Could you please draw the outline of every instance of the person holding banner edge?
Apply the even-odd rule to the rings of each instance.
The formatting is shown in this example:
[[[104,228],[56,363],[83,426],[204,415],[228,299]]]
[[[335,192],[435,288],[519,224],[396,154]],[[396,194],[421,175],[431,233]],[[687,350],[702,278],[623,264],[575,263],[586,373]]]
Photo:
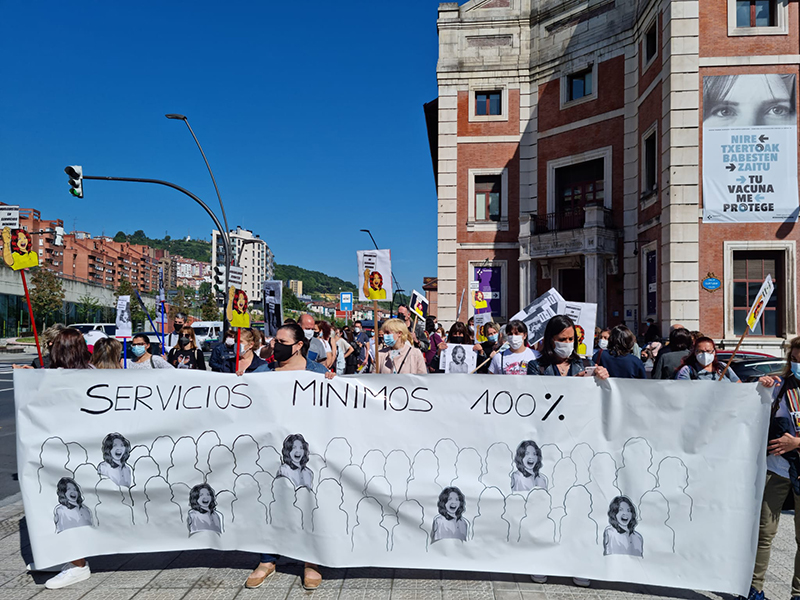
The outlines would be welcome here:
[[[527,375],[582,377],[593,375],[599,379],[607,379],[609,375],[608,370],[602,366],[595,366],[590,358],[582,359],[577,352],[578,343],[574,323],[570,317],[563,315],[557,315],[549,320],[546,326],[542,343],[541,357],[527,363]]]
[[[800,509],[800,478],[800,455],[800,441],[798,425],[800,417],[800,337],[795,337],[790,341],[784,370],[781,377],[762,376],[758,381],[766,387],[773,387],[773,400],[767,448],[767,469],[765,486],[763,494],[754,570],[748,600],[765,600],[763,589],[770,558],[772,542],[777,532],[779,521],[785,500],[790,493],[794,495],[795,508],[794,514],[796,539],[798,546],[795,556],[791,592],[792,600],[800,599]]]
[[[496,354],[490,363],[489,374],[523,375],[527,374],[527,366],[529,362],[537,360],[540,356],[539,352],[527,346],[528,329],[525,323],[519,320],[512,320],[506,326],[506,341],[508,348]]]
[[[307,358],[310,342],[299,324],[286,324],[279,328],[273,341],[273,354],[275,361],[271,363],[264,363],[254,371],[258,373],[284,371],[310,371],[324,374],[327,379],[332,379],[335,375],[318,362],[312,361]],[[259,564],[248,577],[244,586],[249,589],[259,588],[266,580],[274,575],[277,561],[281,556],[265,553],[261,553]],[[304,572],[302,583],[304,588],[310,590],[318,588],[322,582],[322,577],[317,566],[311,563],[305,563]]]

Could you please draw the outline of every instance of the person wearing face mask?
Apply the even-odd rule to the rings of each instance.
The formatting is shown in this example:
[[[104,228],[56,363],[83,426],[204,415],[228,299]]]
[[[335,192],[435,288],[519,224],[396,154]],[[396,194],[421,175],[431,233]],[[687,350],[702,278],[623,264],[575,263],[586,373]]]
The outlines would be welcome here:
[[[354,344],[358,352],[358,366],[366,366],[368,359],[368,355],[369,337],[366,332],[363,331],[363,325],[361,321],[355,321],[353,327]]]
[[[795,530],[800,532],[800,482],[798,470],[800,443],[800,430],[796,425],[800,416],[800,337],[795,337],[789,343],[784,370],[781,377],[762,376],[759,381],[763,386],[773,388],[773,400],[768,438],[765,487],[763,494],[754,570],[748,600],[764,600],[763,588],[771,552],[771,544],[776,534],[785,501],[790,493],[794,495],[795,509],[794,514]],[[800,538],[798,538],[791,592],[792,598],[800,597]]]
[[[257,338],[255,332],[250,328],[241,328],[239,331],[239,355],[238,368],[236,373],[239,377],[245,373],[251,373],[257,371],[255,370],[267,363],[254,352]]]
[[[206,370],[205,360],[203,354],[197,346],[194,330],[191,326],[185,325],[181,331],[181,336],[175,346],[170,349],[167,358],[167,362],[175,368],[182,369]]]
[[[413,346],[413,338],[405,324],[399,319],[389,319],[382,324],[381,331],[383,346],[378,355],[379,373],[384,374],[398,373],[427,374],[427,368],[421,351]]]
[[[153,355],[149,353],[150,344],[149,337],[144,334],[137,334],[132,337],[130,344],[131,350],[135,360],[128,360],[127,369],[155,369],[174,368],[171,364],[160,355]]]
[[[695,343],[694,347],[683,360],[682,364],[674,378],[684,380],[718,380],[725,366],[717,360],[715,342],[709,337],[699,337]],[[723,379],[729,382],[740,382],[739,378],[730,368],[725,371]]]
[[[547,322],[542,343],[542,353],[538,359],[528,362],[527,367],[527,374],[530,375],[583,377],[592,372],[598,379],[607,379],[609,375],[605,367],[599,366],[587,372],[587,367],[595,366],[591,359],[582,359],[577,353],[577,338],[575,332],[575,325],[570,317],[563,315],[556,315]]]
[[[608,328],[604,328],[598,332],[595,346],[592,359],[596,363],[599,352],[607,350],[611,330]]]
[[[325,363],[327,359],[327,353],[324,344],[319,338],[315,337],[316,322],[313,316],[308,314],[304,314],[299,318],[298,323],[304,333],[305,337],[309,342],[308,353],[308,357],[313,361],[321,363]]]
[[[684,359],[690,354],[690,350],[693,344],[691,333],[686,329],[682,327],[676,327],[670,332],[668,344],[666,347],[659,350],[651,375],[652,379],[673,379],[678,371],[683,365]]]
[[[165,347],[170,348],[177,346],[179,344],[179,340],[182,335],[182,331],[187,319],[187,315],[181,311],[175,314],[173,321],[173,331],[165,337]]]
[[[476,372],[480,374],[489,374],[489,364],[487,360],[494,357],[494,355],[500,346],[499,339],[499,334],[500,328],[498,324],[493,322],[483,324],[482,333],[486,341],[474,345],[473,350],[478,353],[477,362],[479,366]]]
[[[644,366],[639,356],[633,353],[635,342],[635,337],[631,330],[624,325],[618,325],[612,329],[607,350],[603,350],[597,354],[597,364],[607,369],[609,377],[643,379],[647,377]]]
[[[489,374],[527,375],[527,366],[529,362],[538,360],[540,353],[527,346],[528,329],[524,322],[517,320],[512,320],[506,326],[505,335],[508,348],[496,353],[490,364],[489,369]]]
[[[470,343],[472,339],[466,326],[463,322],[457,321],[451,327],[447,337],[447,341],[438,343],[439,358],[441,356],[441,352],[448,348],[448,342],[454,344],[466,344]],[[437,363],[437,368],[436,372],[442,372]]]
[[[225,333],[224,339],[213,347],[209,363],[211,370],[215,372],[232,373],[236,370],[235,364],[236,360],[236,329],[230,328]]]
[[[435,373],[439,371],[440,364],[440,358],[439,349],[440,345],[444,343],[442,336],[436,329],[435,317],[427,316],[425,323],[425,334],[428,341],[428,349],[424,354],[425,360],[429,373]]]
[[[274,362],[264,363],[255,370],[256,373],[271,373],[283,371],[308,371],[325,374],[326,379],[331,379],[335,376],[322,365],[307,358],[308,350],[310,343],[306,336],[304,328],[297,324],[286,324],[277,330],[275,337],[272,342]],[[262,553],[258,565],[246,580],[245,587],[249,589],[259,588],[263,583],[275,573],[277,560],[281,557],[272,554]],[[318,588],[322,582],[322,577],[317,566],[311,563],[305,563],[304,572],[302,582],[303,587],[310,590]]]

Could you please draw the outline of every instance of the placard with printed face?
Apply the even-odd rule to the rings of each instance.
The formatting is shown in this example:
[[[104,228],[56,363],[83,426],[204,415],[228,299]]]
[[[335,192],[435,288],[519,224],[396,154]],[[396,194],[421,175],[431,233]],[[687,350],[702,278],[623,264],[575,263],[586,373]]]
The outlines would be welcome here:
[[[387,249],[381,250],[357,251],[359,282],[359,301],[392,301],[391,251]]]
[[[123,295],[118,297],[116,308],[116,328],[115,337],[120,338],[130,338],[132,335],[131,301],[130,295]]]
[[[425,296],[416,290],[413,290],[411,295],[409,307],[411,311],[421,319],[425,319],[428,314],[428,310],[429,302]]]
[[[274,337],[283,323],[282,298],[282,293],[283,281],[268,280],[263,282],[264,316],[264,334],[268,337]]]

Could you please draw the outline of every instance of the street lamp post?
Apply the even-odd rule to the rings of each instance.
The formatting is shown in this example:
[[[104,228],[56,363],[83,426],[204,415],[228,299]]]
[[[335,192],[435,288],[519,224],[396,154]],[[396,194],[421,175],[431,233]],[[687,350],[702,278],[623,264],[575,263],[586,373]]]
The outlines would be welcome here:
[[[84,175],[81,177],[85,180],[116,181],[143,183],[149,183],[166,186],[181,192],[191,198],[203,208],[210,217],[218,229],[222,232],[222,226],[217,217],[207,204],[194,194],[176,184],[161,180],[142,178],[132,178],[105,176],[94,176]],[[226,263],[230,265],[232,253],[229,240],[227,235],[223,235],[222,239],[225,251]],[[227,306],[227,300],[228,290],[226,285],[225,294],[225,303]],[[226,317],[223,322],[227,325]]]
[[[397,292],[404,291],[400,287],[395,275],[392,270],[392,278],[394,285],[394,291]],[[372,241],[377,251],[379,248],[370,230],[366,229],[359,230],[368,234]],[[393,314],[394,298],[394,293],[392,296],[392,300],[390,304],[390,314]]]
[[[224,207],[216,181],[206,156],[198,139],[190,125],[186,116],[181,114],[171,113],[164,116],[171,120],[181,120],[186,124],[203,158],[210,175],[219,202],[225,228],[223,230],[218,226],[221,236],[225,238],[224,242],[227,248],[226,255],[225,288],[225,306],[227,306],[227,298],[229,286],[229,269],[231,265],[231,259],[229,229]],[[237,257],[236,266],[240,265]],[[223,319],[224,323],[227,324],[227,319]]]

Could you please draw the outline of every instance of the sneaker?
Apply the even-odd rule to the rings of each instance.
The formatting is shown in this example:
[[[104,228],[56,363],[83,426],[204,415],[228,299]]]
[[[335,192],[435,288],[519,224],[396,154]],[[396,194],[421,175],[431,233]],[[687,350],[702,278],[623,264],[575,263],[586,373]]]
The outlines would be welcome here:
[[[322,584],[322,576],[317,567],[310,563],[306,563],[305,565],[302,585],[305,590],[316,590]]]
[[[47,572],[58,573],[62,571],[65,565],[64,563],[59,564],[53,566],[40,568],[36,566],[34,562],[32,562],[28,564],[27,563],[26,568],[28,572]]]
[[[66,563],[59,574],[45,582],[46,589],[60,589],[82,581],[88,580],[91,574],[88,562],[84,567],[78,567],[71,563]]]
[[[530,575],[532,581],[538,584],[543,584],[547,582],[548,578],[548,576],[542,575]]]
[[[250,589],[257,589],[268,579],[273,576],[276,570],[276,567],[275,563],[261,563],[246,580],[245,584],[245,588]]]
[[[765,600],[765,595],[763,591],[759,592],[753,587],[751,586],[746,600]],[[792,599],[797,598],[796,596],[793,596]]]
[[[575,586],[586,588],[590,587],[591,583],[592,582],[588,579],[582,578],[573,578],[573,582]]]

